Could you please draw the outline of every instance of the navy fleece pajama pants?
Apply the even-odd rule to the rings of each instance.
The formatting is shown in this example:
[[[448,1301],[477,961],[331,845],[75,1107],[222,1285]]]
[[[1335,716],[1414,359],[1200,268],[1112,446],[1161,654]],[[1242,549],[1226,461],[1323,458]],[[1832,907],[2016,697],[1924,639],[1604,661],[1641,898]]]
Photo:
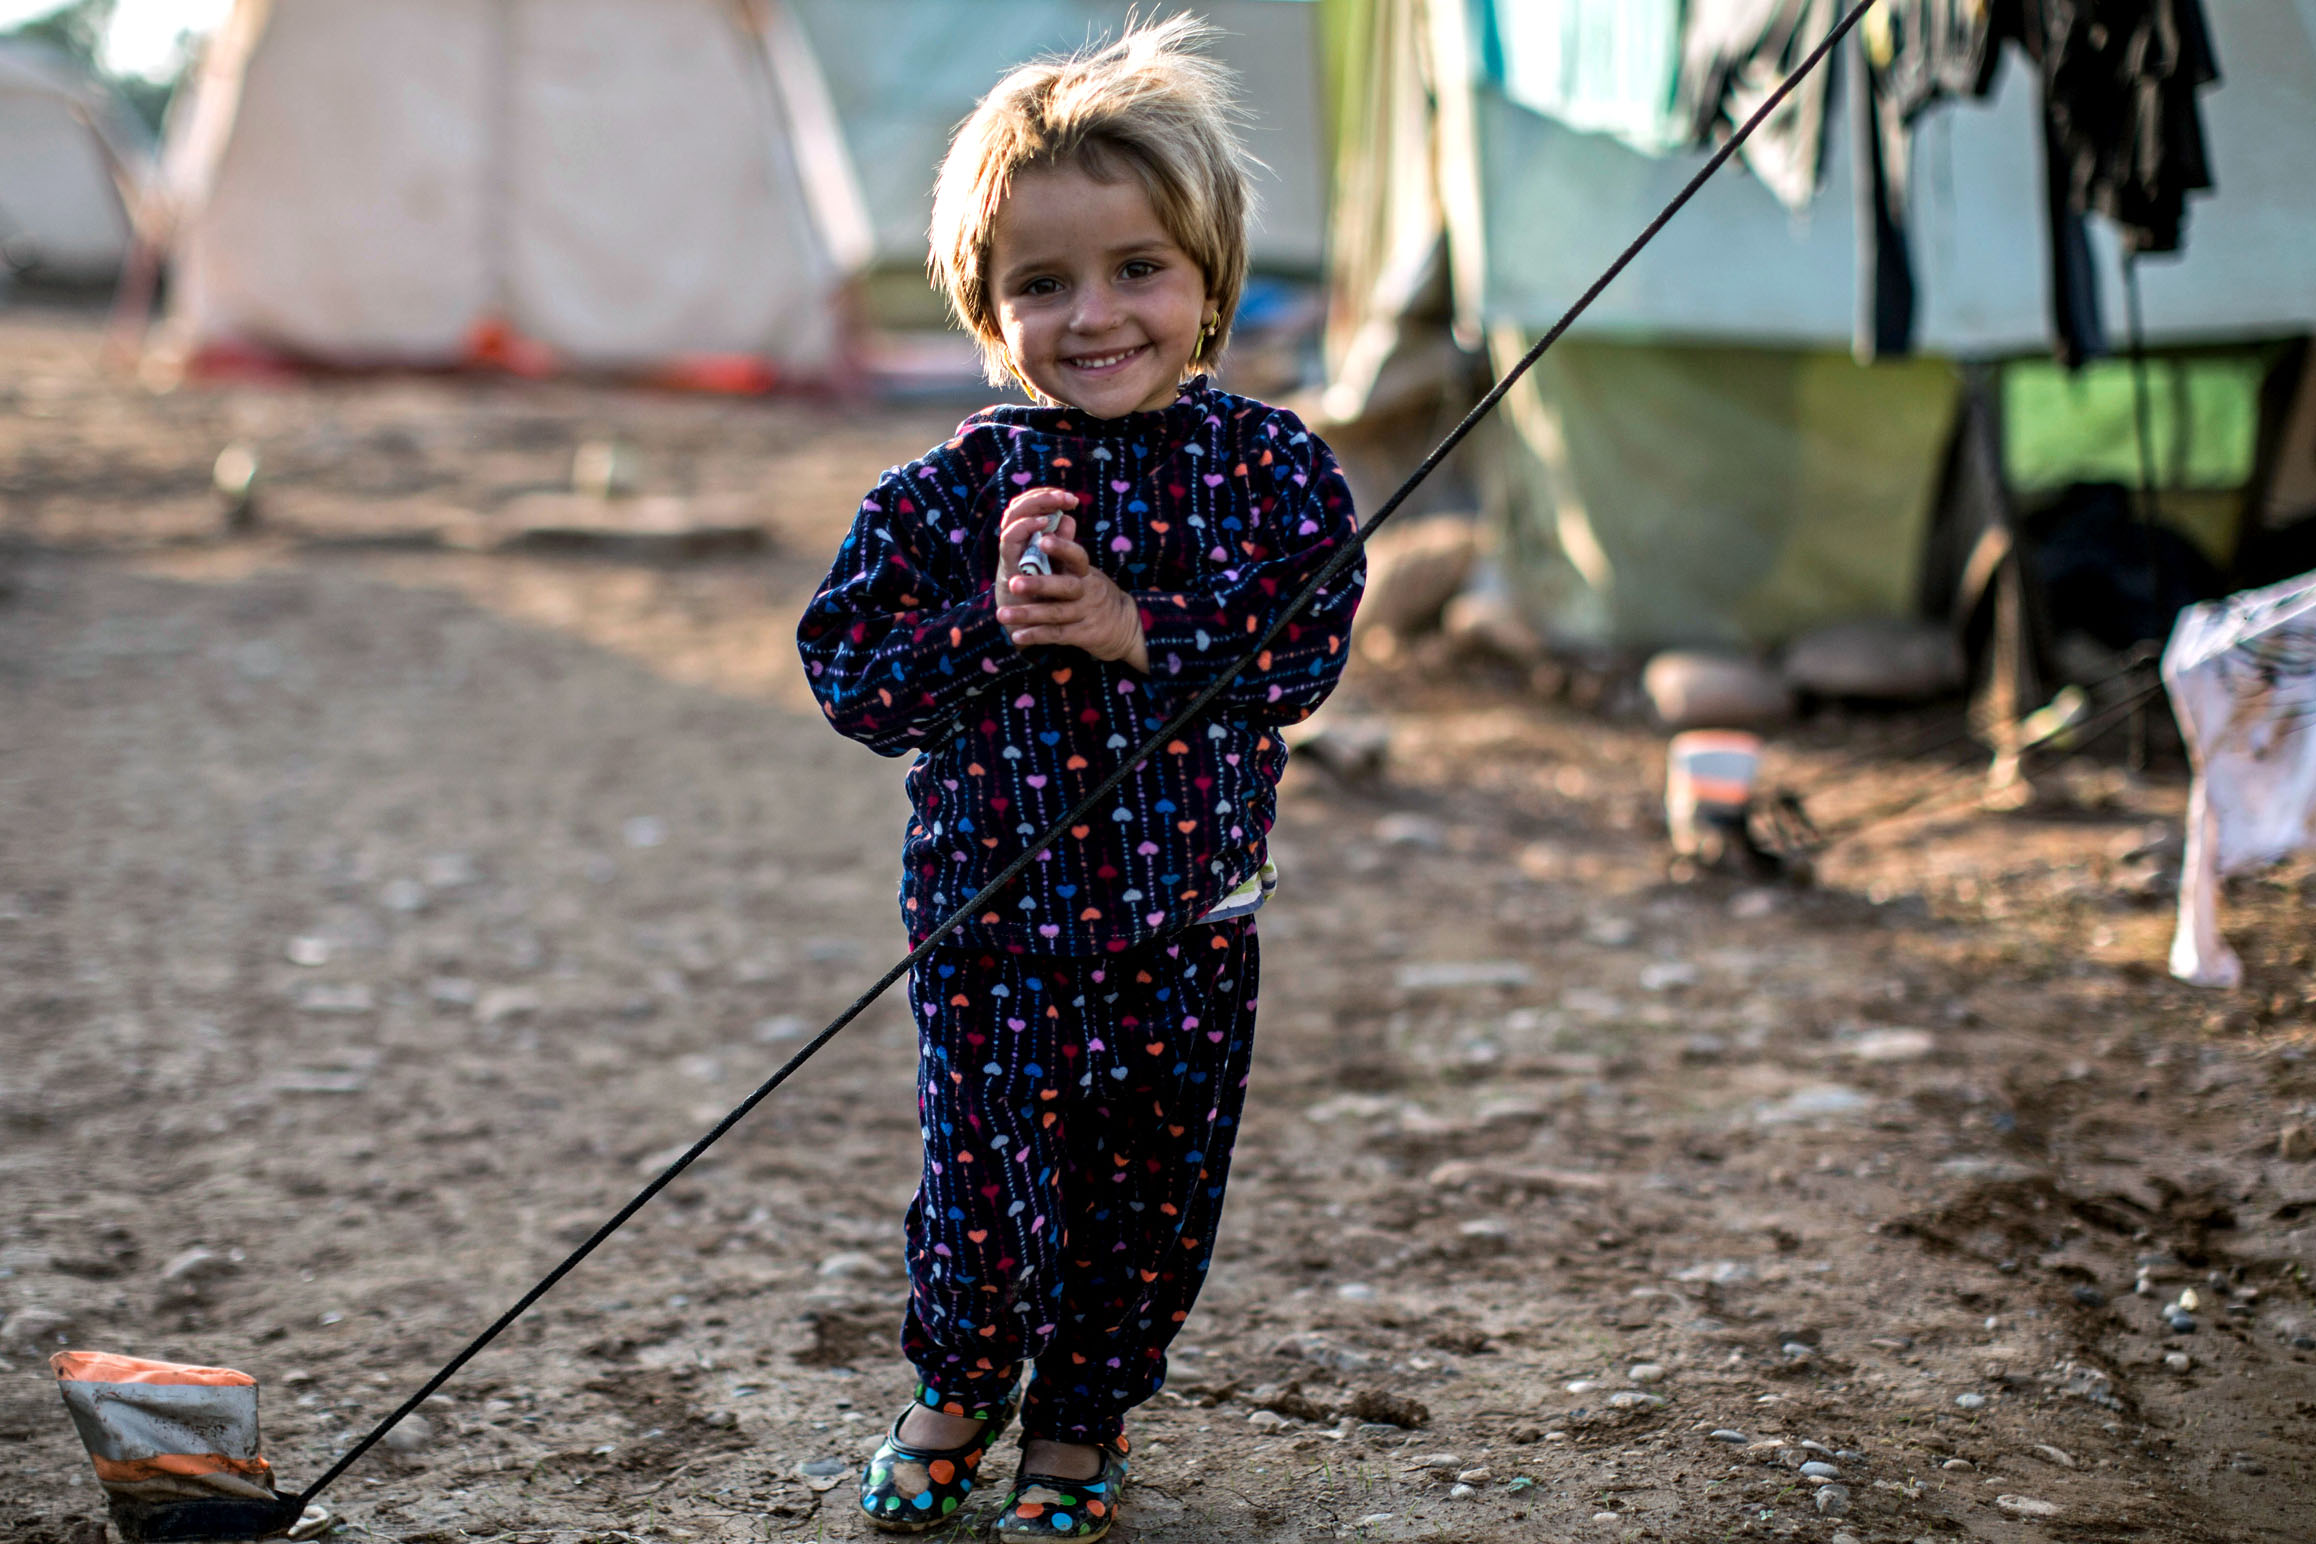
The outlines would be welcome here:
[[[911,1295],[902,1340],[930,1405],[973,1411],[994,1406],[1033,1364],[1023,1412],[1024,1432],[1070,1442],[1101,1443],[1122,1432],[1124,1414],[1163,1386],[1167,1347],[1190,1312],[1210,1261],[1250,1065],[1259,961],[1253,918],[1190,928],[1169,941],[1099,958],[1044,958],[973,947],[939,948],[916,968],[910,988],[921,1037],[919,1099],[926,1163],[906,1223]]]

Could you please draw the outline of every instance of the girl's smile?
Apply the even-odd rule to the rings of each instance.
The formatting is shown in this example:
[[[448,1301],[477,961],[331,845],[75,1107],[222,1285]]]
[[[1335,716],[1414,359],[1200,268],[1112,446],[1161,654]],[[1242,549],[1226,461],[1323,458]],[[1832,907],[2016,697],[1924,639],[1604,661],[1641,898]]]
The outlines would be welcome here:
[[[1165,230],[1138,180],[1099,181],[1073,165],[1018,173],[995,222],[991,251],[999,325],[1013,364],[1039,394],[1105,419],[1170,403],[1199,343],[1202,324],[1217,310],[1201,271]]]

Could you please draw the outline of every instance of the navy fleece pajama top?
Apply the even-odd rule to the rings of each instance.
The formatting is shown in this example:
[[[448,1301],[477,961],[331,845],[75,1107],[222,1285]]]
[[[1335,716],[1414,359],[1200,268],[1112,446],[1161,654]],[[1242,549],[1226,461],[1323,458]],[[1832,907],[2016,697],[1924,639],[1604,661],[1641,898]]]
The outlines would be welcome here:
[[[1354,529],[1352,500],[1331,452],[1290,412],[1221,391],[1199,376],[1169,406],[1105,421],[1066,407],[991,407],[966,419],[953,439],[881,477],[798,627],[810,687],[836,729],[885,755],[922,752],[906,779],[913,810],[905,838],[901,906],[912,940],[920,940],[1242,652]],[[1201,726],[1165,746],[1118,790],[1115,802],[1073,829],[952,940],[1046,956],[1119,953],[1201,916],[1261,868],[1286,752],[1277,730],[1315,710],[1340,678],[1364,570],[1355,563],[1232,684]],[[1077,541],[1140,608],[1150,674],[1060,645],[1016,649],[995,618],[996,530],[1011,497],[1041,485],[1076,494]]]

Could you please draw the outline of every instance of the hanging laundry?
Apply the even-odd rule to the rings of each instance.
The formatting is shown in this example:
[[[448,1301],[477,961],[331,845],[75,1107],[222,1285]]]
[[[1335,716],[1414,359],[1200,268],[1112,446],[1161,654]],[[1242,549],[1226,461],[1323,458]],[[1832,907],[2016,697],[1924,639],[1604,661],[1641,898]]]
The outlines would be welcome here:
[[[2072,0],[2004,0],[1998,21],[2038,65],[2043,91],[2047,195],[2052,221],[2051,263],[2056,357],[2069,366],[2107,350],[2082,216],[2095,211],[2115,222],[2127,254],[2176,251],[2182,239],[2187,195],[2213,186],[2195,93],[2219,79],[2200,0],[2104,0],[2095,6]]]
[[[2196,94],[2220,78],[2200,0],[2010,0],[2013,34],[2040,68],[2054,172],[2072,209],[2102,213],[2117,224],[2129,252],[2170,252],[2181,244],[2187,194],[2213,187]]]
[[[2171,973],[2194,984],[2231,987],[2241,982],[2242,964],[2217,929],[2218,879],[2316,847],[2316,573],[2184,611],[2163,656],[2162,674],[2193,763],[2178,925],[2170,957]]]
[[[1844,12],[1839,0],[1694,0],[1685,25],[1676,113],[1688,126],[1692,141],[1701,144],[1721,138],[1750,117],[1810,52],[1827,37]],[[1822,169],[1825,113],[1831,70],[1814,71],[1745,144],[1742,154],[1747,165],[1787,208],[1798,211],[1815,195]]]
[[[1910,250],[1910,141],[1913,125],[1932,104],[1950,97],[1983,97],[1993,86],[2003,43],[2015,42],[2035,65],[2041,90],[2054,354],[2068,365],[2109,351],[2085,216],[2095,211],[2116,222],[2129,253],[2173,251],[2181,244],[2188,195],[2213,186],[2196,94],[2219,79],[2201,0],[1882,0],[1857,29],[1847,106],[1855,143],[1859,268],[1855,351],[1864,359],[1911,351],[1917,292]],[[1678,104],[1696,143],[1706,143],[1757,106],[1785,64],[1827,34],[1842,8],[1819,0],[1699,0],[1686,21]],[[1825,77],[1794,96],[1746,149],[1747,163],[1788,208],[1802,209],[1817,189],[1824,153]]]
[[[1845,93],[1855,151],[1853,169],[1859,244],[1858,308],[1854,352],[1861,361],[1912,351],[1916,290],[1910,247],[1911,143],[1915,120],[1932,104],[1950,97],[1982,97],[1990,90],[1998,60],[1992,0],[1885,0],[1860,23],[1853,48],[1865,86]]]

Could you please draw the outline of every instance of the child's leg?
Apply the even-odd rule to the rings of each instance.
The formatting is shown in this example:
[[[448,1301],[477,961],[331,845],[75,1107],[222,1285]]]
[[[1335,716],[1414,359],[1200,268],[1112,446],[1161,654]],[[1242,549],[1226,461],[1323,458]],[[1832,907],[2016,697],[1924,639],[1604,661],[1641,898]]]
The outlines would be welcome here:
[[[1197,1297],[1211,1258],[1251,1057],[1260,957],[1252,919],[1191,929],[1174,943],[1091,964],[1086,990],[1087,1062],[1076,1107],[1066,1116],[1068,1234],[1060,1263],[1064,1313],[1037,1363],[1024,1408],[1024,1432],[1070,1443],[1104,1443],[1123,1431],[1125,1411],[1153,1396],[1165,1379],[1165,1353]]]
[[[1016,1386],[1024,1360],[1037,1354],[1054,1330],[1052,1303],[1064,1220],[1059,1204],[1060,1110],[1079,1056],[1055,997],[1070,990],[1049,967],[1075,969],[1076,961],[1033,961],[994,950],[940,949],[912,973],[911,998],[920,1029],[919,1105],[924,1144],[924,1173],[906,1225],[911,1294],[901,1344],[927,1390],[925,1403],[961,1415],[992,1409]]]

